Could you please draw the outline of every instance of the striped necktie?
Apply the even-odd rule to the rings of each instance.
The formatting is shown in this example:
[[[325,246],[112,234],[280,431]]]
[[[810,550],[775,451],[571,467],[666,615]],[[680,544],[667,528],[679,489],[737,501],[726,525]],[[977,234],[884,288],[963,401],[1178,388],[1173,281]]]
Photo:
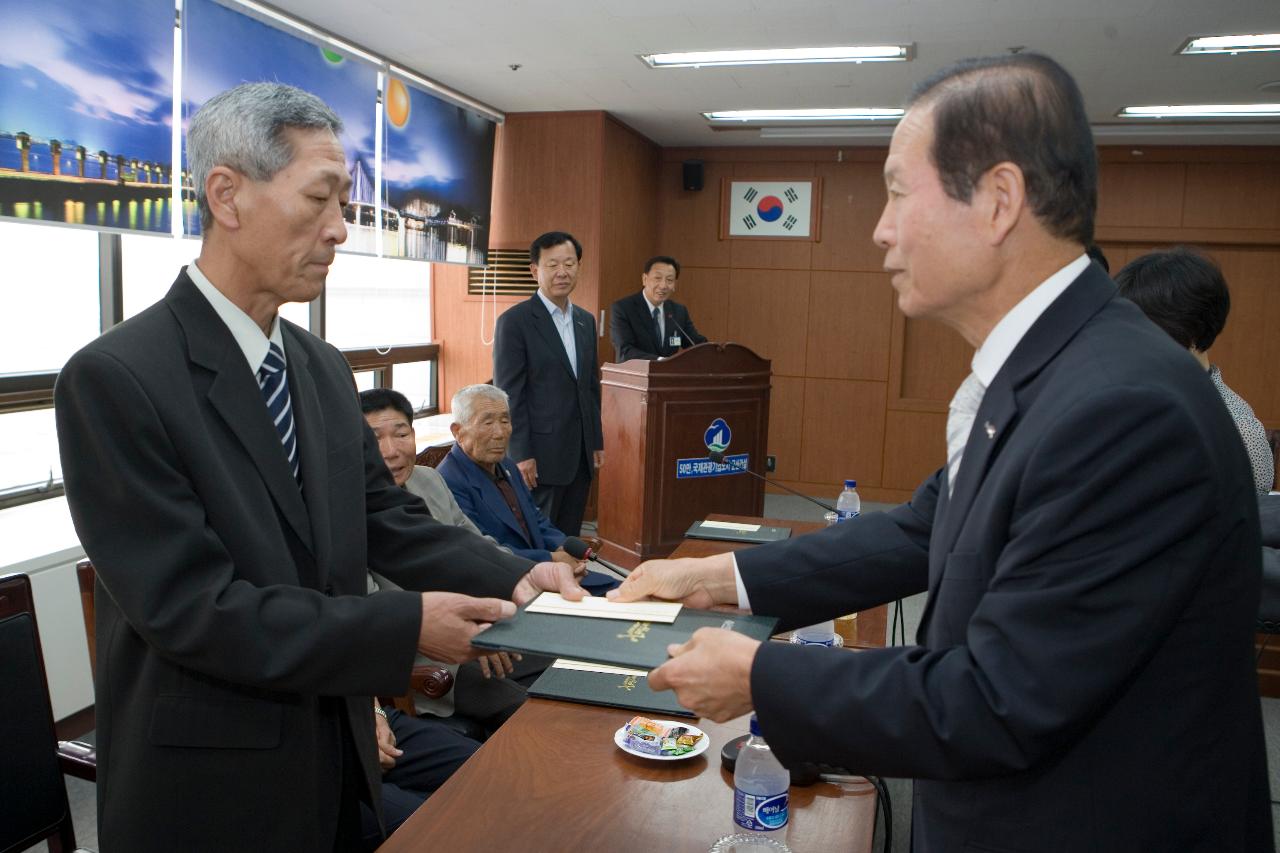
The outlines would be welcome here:
[[[964,449],[986,389],[975,373],[971,373],[957,390],[950,404],[946,428],[947,450],[948,490],[949,496],[953,493]]]
[[[295,428],[291,409],[284,355],[279,346],[272,341],[265,359],[258,372],[258,382],[270,416],[280,437],[287,460],[295,479],[301,484],[300,469]]]

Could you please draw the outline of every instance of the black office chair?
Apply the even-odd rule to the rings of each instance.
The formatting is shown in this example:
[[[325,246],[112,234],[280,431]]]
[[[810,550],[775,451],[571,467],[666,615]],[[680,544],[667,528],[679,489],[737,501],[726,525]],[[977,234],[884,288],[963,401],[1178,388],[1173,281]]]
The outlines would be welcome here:
[[[70,853],[77,848],[63,773],[72,770],[82,778],[86,772],[86,760],[76,761],[76,768],[69,767],[60,754],[41,649],[30,582],[26,574],[0,576],[0,672],[4,672],[4,689],[0,691],[0,720],[4,720],[5,735],[0,742],[0,853],[22,851],[41,841],[47,841],[51,853]],[[96,775],[96,761],[87,765],[93,767]]]

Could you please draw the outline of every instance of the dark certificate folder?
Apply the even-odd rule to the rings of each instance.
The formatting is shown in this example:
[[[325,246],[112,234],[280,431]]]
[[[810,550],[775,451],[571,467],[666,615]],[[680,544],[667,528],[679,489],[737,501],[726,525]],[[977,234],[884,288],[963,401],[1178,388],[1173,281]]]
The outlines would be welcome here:
[[[751,525],[756,529],[740,529],[718,526],[716,522],[695,521],[684,535],[688,538],[760,544],[787,539],[791,534],[791,528],[761,525]]]
[[[684,643],[698,629],[704,627],[726,628],[765,642],[773,634],[777,619],[773,617],[682,608],[673,624],[527,612],[523,606],[513,618],[496,623],[473,638],[472,644],[480,649],[511,650],[647,670],[655,668],[668,659],[667,646],[671,643]]]
[[[673,691],[655,691],[648,687],[646,676],[562,668],[554,665],[544,671],[528,690],[530,696],[627,709],[667,716],[697,717],[694,713],[680,706]]]

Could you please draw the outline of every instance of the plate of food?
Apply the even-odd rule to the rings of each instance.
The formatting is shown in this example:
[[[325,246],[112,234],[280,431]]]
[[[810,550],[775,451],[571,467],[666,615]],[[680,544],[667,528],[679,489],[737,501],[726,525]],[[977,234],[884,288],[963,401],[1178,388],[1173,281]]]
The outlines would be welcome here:
[[[711,740],[702,730],[686,722],[667,720],[655,720],[637,715],[615,732],[614,739],[616,745],[625,752],[643,758],[662,761],[673,761],[693,758],[705,752]]]

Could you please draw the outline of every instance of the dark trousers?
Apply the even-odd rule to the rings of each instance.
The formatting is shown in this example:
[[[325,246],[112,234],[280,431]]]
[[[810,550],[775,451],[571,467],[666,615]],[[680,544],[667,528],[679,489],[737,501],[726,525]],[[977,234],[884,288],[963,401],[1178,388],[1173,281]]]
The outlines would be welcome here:
[[[480,746],[478,742],[464,736],[432,717],[415,717],[387,707],[387,720],[395,736],[397,747],[405,753],[396,760],[395,766],[383,774],[381,799],[386,832],[388,836],[411,816]],[[372,850],[383,840],[373,810],[362,804],[363,850]]]
[[[571,482],[565,485],[540,484],[532,490],[531,495],[538,508],[553,526],[568,536],[580,536],[582,524],[591,484],[591,462],[585,454],[580,459],[578,471]]]
[[[527,698],[527,688],[552,663],[553,658],[525,653],[520,661],[515,662],[513,672],[501,679],[493,677],[485,679],[477,661],[466,662],[458,668],[455,685],[455,714],[473,720],[484,729],[486,737],[490,735],[517,711]]]

